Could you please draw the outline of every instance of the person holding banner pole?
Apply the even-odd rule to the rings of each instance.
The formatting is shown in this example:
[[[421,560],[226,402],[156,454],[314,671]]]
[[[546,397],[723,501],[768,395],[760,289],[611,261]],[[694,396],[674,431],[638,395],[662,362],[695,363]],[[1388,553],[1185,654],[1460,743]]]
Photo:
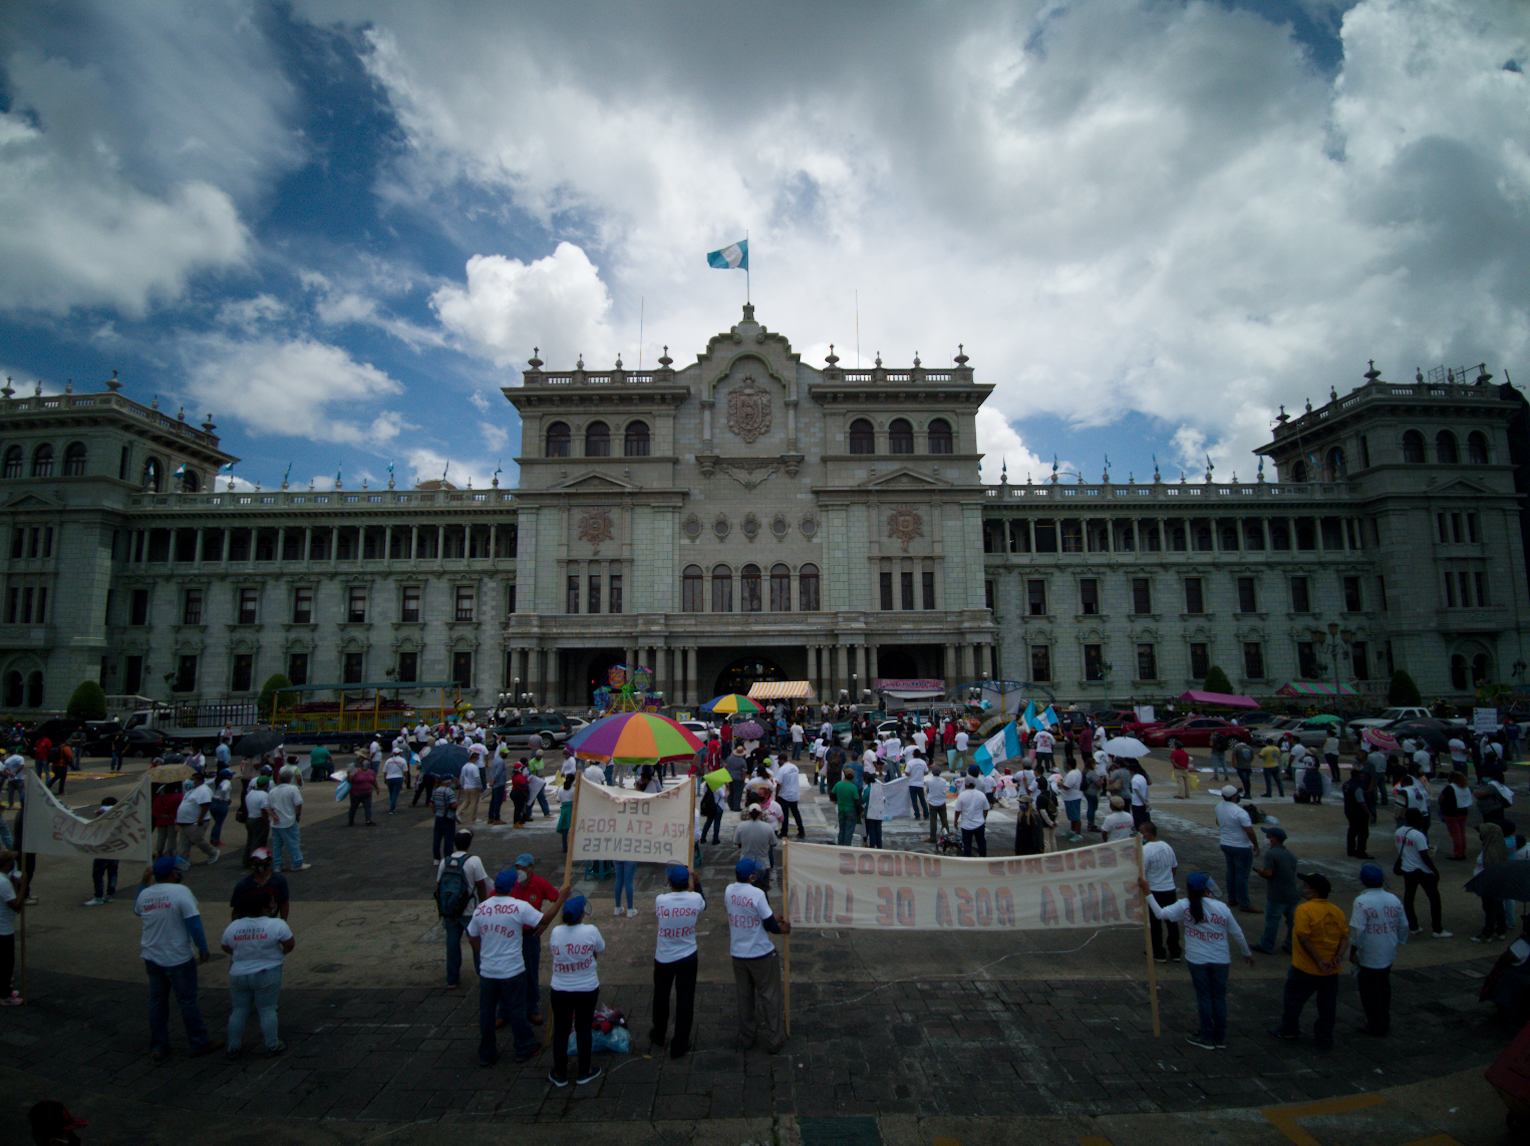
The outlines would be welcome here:
[[[1196,994],[1199,1031],[1186,1037],[1189,1044],[1204,1049],[1225,1049],[1227,1045],[1227,983],[1231,960],[1230,943],[1235,940],[1245,963],[1251,967],[1254,962],[1252,952],[1232,910],[1212,895],[1214,889],[1210,876],[1203,872],[1193,872],[1186,879],[1187,897],[1164,907],[1156,901],[1146,878],[1138,877],[1139,888],[1152,915],[1161,921],[1182,924],[1185,938],[1185,959]]]
[[[739,1012],[738,1050],[749,1050],[755,1045],[759,1025],[765,1028],[768,1052],[775,1054],[785,1046],[781,966],[769,934],[790,934],[790,920],[778,919],[772,911],[764,892],[754,885],[756,870],[753,860],[741,859],[735,869],[736,881],[725,890],[734,976]]]
[[[667,866],[666,875],[670,890],[655,897],[657,932],[653,984],[652,1021],[649,1038],[654,1047],[665,1047],[669,1017],[671,988],[675,993],[675,1025],[673,1038],[669,1040],[669,1055],[674,1060],[688,1054],[694,1022],[694,1003],[699,961],[696,933],[699,917],[707,904],[700,888],[699,875],[681,864]]]

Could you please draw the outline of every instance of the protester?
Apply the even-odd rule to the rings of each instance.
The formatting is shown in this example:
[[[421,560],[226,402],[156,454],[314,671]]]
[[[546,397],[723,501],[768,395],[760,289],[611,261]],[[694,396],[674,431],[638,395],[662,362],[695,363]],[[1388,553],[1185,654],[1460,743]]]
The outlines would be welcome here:
[[[1238,804],[1242,794],[1234,785],[1226,785],[1221,789],[1222,800],[1215,813],[1218,826],[1219,844],[1224,855],[1229,899],[1236,903],[1238,910],[1246,912],[1256,912],[1249,897],[1248,878],[1254,857],[1259,853],[1259,847],[1249,813]]]
[[[243,867],[250,867],[252,854],[257,850],[266,850],[269,841],[271,824],[268,813],[270,789],[270,776],[262,774],[256,777],[244,793],[240,810],[236,818],[242,818],[245,826],[246,839],[243,851]]]
[[[16,961],[16,937],[17,923],[26,895],[27,879],[17,871],[17,853],[8,849],[0,849],[0,1006],[22,1006],[25,1000],[13,986]]]
[[[1296,909],[1292,935],[1292,960],[1283,991],[1283,1009],[1280,1023],[1270,1034],[1287,1041],[1298,1039],[1300,1013],[1308,999],[1316,995],[1317,1017],[1313,1031],[1315,1047],[1322,1050],[1332,1049],[1339,977],[1349,943],[1348,924],[1342,910],[1327,900],[1331,890],[1330,881],[1319,872],[1299,875],[1304,902]]]
[[[549,940],[549,950],[552,967],[550,994],[553,1017],[552,1049],[553,1067],[548,1080],[560,1088],[568,1085],[568,1040],[572,1031],[577,1047],[577,1085],[595,1082],[603,1071],[592,1066],[593,1018],[599,994],[597,959],[606,947],[598,927],[585,922],[587,900],[582,896],[571,896],[562,909],[563,922],[553,927]]]
[[[1170,761],[1172,773],[1176,788],[1175,799],[1190,799],[1190,780],[1192,769],[1190,756],[1182,745],[1177,745],[1170,751]]]
[[[490,794],[490,801],[487,821],[488,825],[503,825],[502,810],[506,796],[509,779],[507,750],[502,748],[491,755],[488,766],[486,780]]]
[[[1205,872],[1193,872],[1186,879],[1187,898],[1162,907],[1156,900],[1146,879],[1140,877],[1138,884],[1152,915],[1161,921],[1180,924],[1184,930],[1186,963],[1196,995],[1200,1031],[1187,1037],[1187,1043],[1203,1049],[1225,1049],[1227,1045],[1227,982],[1231,960],[1230,941],[1236,941],[1245,962],[1252,967],[1253,958],[1243,933],[1233,913],[1227,905],[1214,898],[1212,881]]]
[[[441,776],[430,795],[430,803],[433,813],[432,853],[434,862],[438,862],[451,851],[452,842],[457,832],[457,796],[450,776]]]
[[[395,815],[400,794],[409,771],[409,765],[405,756],[396,749],[384,762],[382,775],[388,790],[388,815]]]
[[[860,792],[851,769],[847,768],[843,771],[841,780],[835,784],[829,794],[836,802],[838,822],[838,836],[837,841],[840,846],[850,846],[854,839],[854,831],[860,807]]]
[[[1252,948],[1262,954],[1275,955],[1282,919],[1286,922],[1287,936],[1279,951],[1291,953],[1295,913],[1302,896],[1297,877],[1298,860],[1286,846],[1288,835],[1280,826],[1268,825],[1261,829],[1270,844],[1264,851],[1264,865],[1257,873],[1267,881],[1264,931],[1260,942]]]
[[[1058,780],[1059,794],[1063,809],[1063,814],[1069,824],[1069,842],[1076,843],[1082,839],[1082,831],[1085,776],[1085,772],[1077,763],[1070,760],[1069,765]],[[1071,739],[1064,744],[1071,746]]]
[[[230,899],[231,919],[236,917],[234,910],[239,897],[250,894],[257,894],[266,899],[272,914],[285,921],[288,917],[290,904],[290,889],[285,877],[273,871],[269,849],[261,847],[251,854],[250,872],[236,883]]]
[[[495,1029],[502,1024],[511,1027],[516,1062],[528,1061],[542,1051],[526,1015],[525,965],[523,959],[523,932],[529,926],[539,938],[561,901],[566,903],[572,886],[567,882],[559,891],[559,900],[549,900],[540,911],[511,895],[518,881],[514,870],[499,871],[493,883],[493,895],[478,904],[466,929],[479,971],[479,1066],[490,1067],[499,1060]]]
[[[741,857],[753,860],[756,866],[757,877],[754,883],[763,891],[769,893],[775,846],[778,837],[769,824],[764,821],[761,806],[752,803],[746,810],[744,818],[734,831],[734,842],[740,851]]]
[[[1381,867],[1368,862],[1360,868],[1360,880],[1365,889],[1355,900],[1349,921],[1350,957],[1357,966],[1357,986],[1366,1020],[1359,1033],[1380,1037],[1387,1036],[1390,1028],[1390,972],[1399,946],[1407,942],[1409,932],[1403,903],[1392,893],[1383,889],[1384,875]]]
[[[1473,800],[1472,791],[1468,783],[1466,773],[1458,770],[1452,773],[1447,784],[1441,791],[1439,799],[1440,812],[1452,844],[1451,860],[1460,861],[1467,859],[1466,848],[1466,826]]]
[[[460,806],[456,818],[459,823],[470,827],[475,823],[483,788],[483,774],[479,762],[480,757],[476,754],[470,754],[467,760],[462,766],[458,781],[460,792],[459,800]]]
[[[776,798],[783,810],[783,821],[780,837],[785,840],[791,823],[795,819],[798,839],[805,839],[805,829],[799,806],[800,797],[801,775],[794,757],[780,764],[775,774],[775,778],[777,785]],[[910,783],[911,791],[914,783],[911,775]]]
[[[1114,795],[1109,798],[1110,812],[1102,819],[1099,828],[1105,842],[1109,842],[1132,837],[1135,826],[1131,814],[1126,811],[1126,801],[1122,796]]]
[[[1281,767],[1281,753],[1273,739],[1266,739],[1265,745],[1259,750],[1259,755],[1264,783],[1263,798],[1269,798],[1273,795],[1272,788],[1283,798],[1284,792],[1280,771]]]
[[[1144,822],[1139,829],[1144,841],[1142,848],[1142,865],[1151,898],[1161,907],[1168,907],[1176,901],[1175,872],[1177,868],[1177,858],[1171,846],[1158,838],[1156,825],[1150,820]],[[1151,943],[1155,960],[1160,963],[1181,961],[1181,937],[1179,924],[1171,921],[1166,924],[1156,914],[1150,913],[1149,919]]]
[[[311,869],[313,865],[304,861],[301,848],[301,817],[304,800],[298,782],[300,773],[295,765],[286,765],[281,768],[280,781],[270,792],[267,815],[271,823],[271,847],[275,869],[281,870],[283,856],[285,852],[287,871],[302,871]]]
[[[637,913],[634,905],[635,877],[637,865],[636,861],[624,860],[617,860],[612,863],[614,871],[614,915],[619,916],[636,917]],[[621,906],[625,891],[626,907]]]
[[[332,755],[330,749],[322,744],[317,744],[310,749],[308,758],[310,777],[310,781],[317,783],[329,778],[332,764]]]
[[[434,896],[446,943],[446,983],[449,990],[459,986],[461,967],[461,940],[478,905],[490,896],[490,885],[482,860],[470,852],[474,835],[468,828],[456,831],[453,850],[439,861]]]
[[[358,809],[364,813],[365,826],[377,826],[372,816],[372,805],[377,776],[370,759],[363,756],[357,758],[355,765],[348,774],[349,785],[349,803],[348,826],[355,826],[355,819]]]
[[[976,782],[969,778],[955,801],[955,809],[962,842],[962,854],[966,857],[972,856],[975,849],[977,856],[987,857],[986,830],[986,821],[990,806],[987,797],[977,789]]]
[[[568,836],[572,823],[572,816],[575,797],[574,785],[577,781],[574,774],[570,773],[564,777],[564,783],[558,788],[559,811],[555,829],[560,838],[560,853],[567,854]],[[705,815],[706,796],[702,801],[702,814]],[[701,829],[704,836],[705,827]],[[706,794],[710,795],[710,788]]]
[[[1254,748],[1249,741],[1238,740],[1233,747],[1234,768],[1237,774],[1244,798],[1252,798],[1252,775],[1255,756]]]
[[[1346,855],[1353,858],[1367,859],[1371,858],[1366,851],[1371,820],[1367,798],[1369,779],[1368,773],[1359,769],[1353,769],[1342,787],[1343,805],[1346,822]]]
[[[267,1054],[275,1057],[287,1049],[279,1037],[277,1003],[281,987],[284,958],[296,947],[293,932],[284,920],[274,915],[271,898],[256,889],[236,893],[233,906],[235,918],[224,930],[221,940],[222,949],[230,955],[229,982],[231,1009],[227,1031],[227,1056],[234,1060],[242,1055],[244,1030],[251,1009],[257,1013]]]
[[[694,1021],[694,1002],[699,963],[696,933],[700,915],[706,906],[698,877],[683,865],[673,864],[666,868],[666,877],[670,890],[655,897],[657,932],[654,969],[654,988],[650,1042],[659,1049],[665,1046],[669,1015],[671,987],[675,993],[675,1033],[669,1043],[670,1058],[677,1059],[688,1053]]]
[[[168,1058],[170,1051],[169,1022],[169,1000],[172,992],[179,1004],[192,1058],[207,1054],[217,1049],[208,1034],[197,1003],[197,963],[206,963],[210,956],[197,900],[181,883],[180,868],[174,855],[163,855],[145,873],[133,910],[142,923],[140,949],[149,980],[150,1057],[157,1063]]]
[[[223,850],[222,830],[231,805],[232,793],[232,772],[227,768],[220,768],[210,786],[212,799],[209,808],[211,823],[210,841],[213,849]]]
[[[753,861],[741,858],[735,868],[736,881],[725,890],[730,939],[730,946],[739,1012],[737,1050],[748,1050],[755,1044],[758,1027],[763,1026],[767,1039],[767,1050],[774,1055],[785,1046],[780,962],[769,934],[788,934],[791,929],[790,921],[774,916],[764,892],[755,886],[756,870]]]
[[[928,774],[923,781],[923,785],[928,807],[929,841],[933,846],[938,843],[937,822],[939,826],[939,832],[949,835],[950,828],[947,810],[947,804],[949,793],[949,783],[942,774],[942,768],[938,760],[930,763]]]
[[[1483,823],[1477,828],[1482,847],[1476,866],[1476,873],[1510,861],[1510,852],[1501,826],[1493,823]],[[1484,920],[1482,930],[1472,938],[1473,943],[1506,939],[1508,926],[1504,900],[1498,896],[1483,894],[1481,898]]]
[[[98,856],[92,860],[92,873],[93,897],[84,902],[84,906],[98,906],[111,903],[116,893],[119,871],[119,860],[104,858]],[[98,817],[105,815],[118,804],[117,798],[108,796],[101,800],[97,812]]]
[[[1439,876],[1424,827],[1427,818],[1416,808],[1408,808],[1404,814],[1404,823],[1394,833],[1398,856],[1394,870],[1404,878],[1404,905],[1410,932],[1417,935],[1422,931],[1414,908],[1417,891],[1423,889],[1430,908],[1432,933],[1436,939],[1450,939],[1453,934],[1443,929],[1441,901],[1438,888]]]
[[[207,858],[205,862],[209,866],[216,863],[220,857],[220,851],[205,841],[206,830],[210,815],[210,806],[213,798],[211,789],[199,772],[191,782],[192,786],[184,794],[180,803],[177,807],[175,820],[178,834],[177,854],[189,864],[192,848],[200,849]]]
[[[1019,856],[1043,854],[1047,850],[1045,837],[1047,828],[1051,823],[1047,812],[1026,795],[1020,795],[1017,807],[1014,847],[1014,855]]]

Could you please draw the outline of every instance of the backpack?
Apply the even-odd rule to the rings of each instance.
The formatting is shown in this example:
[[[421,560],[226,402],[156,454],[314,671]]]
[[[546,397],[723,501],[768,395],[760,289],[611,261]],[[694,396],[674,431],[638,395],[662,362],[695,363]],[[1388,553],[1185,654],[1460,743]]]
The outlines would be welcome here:
[[[708,786],[700,801],[700,811],[703,816],[711,817],[719,813],[719,808],[715,793],[712,788]]]
[[[448,857],[436,886],[435,896],[439,917],[452,919],[461,918],[472,898],[472,891],[465,874],[466,855]]]

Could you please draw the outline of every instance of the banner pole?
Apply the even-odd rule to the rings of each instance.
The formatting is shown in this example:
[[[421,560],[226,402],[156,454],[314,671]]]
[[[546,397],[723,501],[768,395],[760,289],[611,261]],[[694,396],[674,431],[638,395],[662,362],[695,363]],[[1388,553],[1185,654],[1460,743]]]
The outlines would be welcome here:
[[[692,804],[690,821],[691,865],[694,875],[698,874],[700,845],[698,828],[699,816],[699,789],[705,782],[698,765],[697,775],[692,779]]]
[[[565,862],[563,882],[566,885],[570,884],[574,855],[574,846],[577,835],[579,801],[584,779],[582,772],[578,769],[576,756],[575,786],[574,784],[575,797],[569,825],[569,842],[567,851],[565,855]]]
[[[790,1036],[791,1030],[791,934],[788,930],[784,938],[784,955],[783,976],[784,998],[784,1023],[786,1035]],[[783,839],[782,846],[782,912],[789,925],[790,921],[790,843]]]
[[[1152,1027],[1155,1038],[1161,1037],[1158,990],[1156,972],[1156,965],[1153,955],[1149,917],[1151,909],[1145,901],[1142,905],[1143,915],[1143,930],[1147,971],[1147,980],[1150,999]],[[1136,838],[1136,854],[1139,879],[1145,879],[1142,839],[1139,834]]]

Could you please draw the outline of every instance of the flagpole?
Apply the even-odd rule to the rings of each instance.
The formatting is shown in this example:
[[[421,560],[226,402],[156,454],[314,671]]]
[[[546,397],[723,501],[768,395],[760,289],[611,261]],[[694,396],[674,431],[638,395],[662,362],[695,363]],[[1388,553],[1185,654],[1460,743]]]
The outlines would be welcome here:
[[[574,803],[569,825],[569,846],[565,856],[565,863],[563,883],[567,885],[571,884],[571,877],[574,855],[574,842],[576,838],[578,822],[578,808],[584,780],[582,773],[578,768],[576,755],[576,778],[574,787],[575,793]]]
[[[1146,961],[1148,989],[1150,997],[1152,1028],[1155,1039],[1161,1036],[1158,991],[1155,962],[1152,948],[1149,915],[1151,911],[1145,897],[1141,907],[1143,914],[1143,931]],[[1139,879],[1145,879],[1142,838],[1139,834],[1136,838],[1136,856]]]
[[[748,250],[749,232],[746,227],[746,257],[745,261],[746,279],[746,304],[751,303],[751,289],[749,259],[747,254]]]

